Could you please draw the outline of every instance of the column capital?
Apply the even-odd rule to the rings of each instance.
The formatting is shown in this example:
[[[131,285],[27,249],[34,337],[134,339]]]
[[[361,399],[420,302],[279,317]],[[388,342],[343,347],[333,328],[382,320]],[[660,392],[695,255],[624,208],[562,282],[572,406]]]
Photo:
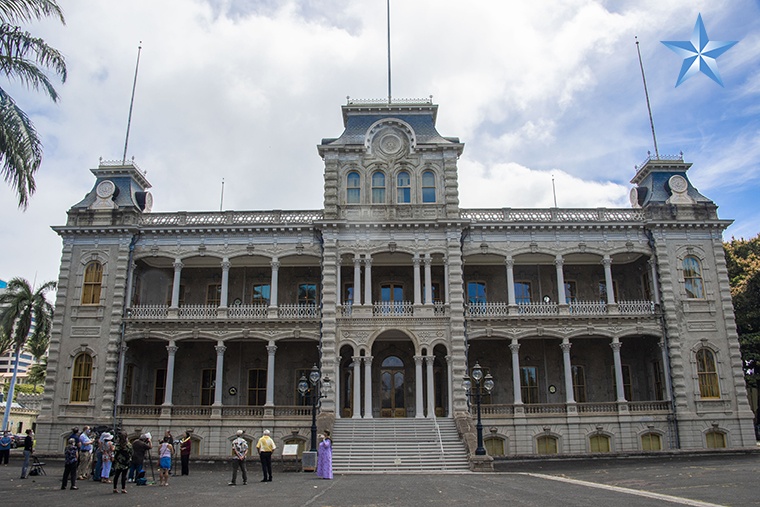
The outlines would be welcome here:
[[[354,255],[353,262],[355,267],[361,265],[362,260],[360,256],[360,254],[356,253]]]
[[[419,256],[419,254],[415,253],[412,259],[413,263],[415,266],[419,266],[421,263],[421,259]]]
[[[180,270],[183,268],[183,264],[180,259],[175,259],[173,266],[175,270],[176,271]]]
[[[557,254],[555,258],[554,263],[557,266],[563,266],[564,264],[564,259],[561,254]]]
[[[610,346],[614,352],[619,352],[621,349],[622,345],[617,339],[613,339],[613,340],[610,344]]]
[[[505,259],[505,264],[507,267],[508,268],[513,268],[514,266],[514,260],[511,255],[508,255]]]
[[[223,270],[229,270],[231,266],[231,263],[228,258],[224,258],[221,263],[221,266]]]
[[[432,258],[430,254],[428,253],[426,253],[423,259],[422,259],[425,265],[428,266],[432,264]]]
[[[572,345],[572,344],[563,340],[563,343],[560,344],[561,350],[562,348],[563,353],[569,353],[571,349]]]
[[[612,262],[612,260],[608,254],[605,254],[602,260],[601,259],[601,264],[604,266],[611,266]]]
[[[413,358],[415,362],[416,365],[420,366],[424,363],[423,362],[425,356],[414,356]]]
[[[374,357],[372,356],[361,356],[365,364],[371,364]]]
[[[367,255],[363,260],[365,266],[371,266],[372,262],[372,258],[368,253]]]
[[[227,347],[223,345],[218,345],[214,347],[217,353],[217,355],[224,355],[225,351],[226,351]]]
[[[358,356],[350,356],[352,357],[352,361],[356,364],[360,363],[363,357],[364,356],[360,356],[356,355]]]
[[[453,361],[453,356],[449,355],[447,355],[446,354],[445,359],[447,363],[447,364],[451,364]]]
[[[509,346],[510,349],[513,354],[515,354],[519,353],[520,345],[519,343],[511,343]]]
[[[274,257],[270,262],[271,267],[274,271],[275,270],[279,269],[280,265],[278,258]]]
[[[179,347],[173,344],[171,344],[166,346],[166,349],[169,354],[173,356],[177,351]]]
[[[269,355],[274,355],[277,349],[277,346],[275,345],[268,345],[267,344],[266,349]]]

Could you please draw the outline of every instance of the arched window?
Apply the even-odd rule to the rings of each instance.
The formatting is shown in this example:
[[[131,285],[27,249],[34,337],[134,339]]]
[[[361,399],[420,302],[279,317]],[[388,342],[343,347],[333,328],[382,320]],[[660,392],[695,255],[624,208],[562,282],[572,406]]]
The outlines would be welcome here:
[[[539,436],[536,440],[538,455],[557,454],[558,452],[558,445],[557,438],[549,435]]]
[[[400,171],[397,176],[397,203],[411,203],[411,183],[410,174],[406,171]]]
[[[718,379],[715,356],[711,350],[706,348],[701,348],[696,354],[697,369],[700,394],[701,398],[720,398],[720,393]]]
[[[70,402],[75,403],[84,403],[89,401],[93,364],[92,357],[87,353],[81,353],[75,358],[73,368]]]
[[[642,450],[647,451],[658,451],[662,450],[662,445],[661,438],[659,434],[650,432],[642,435],[641,438]]]
[[[590,452],[595,453],[606,453],[610,452],[610,440],[609,436],[601,434],[597,434],[589,437],[589,442]]]
[[[700,261],[696,258],[692,256],[688,256],[683,261],[683,269],[686,294],[688,298],[704,299],[704,289]]]
[[[97,305],[100,301],[102,283],[103,267],[101,263],[97,261],[92,261],[86,265],[84,276],[84,280],[81,303],[84,305]]]
[[[358,172],[354,171],[348,173],[346,186],[347,188],[347,194],[346,198],[348,204],[359,204],[361,195],[361,178]]]
[[[435,174],[431,171],[425,171],[422,175],[422,203],[436,203],[436,189]]]
[[[726,439],[725,434],[719,431],[711,431],[706,434],[706,444],[707,448],[726,448]]]
[[[484,439],[484,446],[489,456],[504,456],[505,454],[504,443],[506,442],[502,438],[495,436]]]
[[[380,171],[377,171],[372,174],[372,203],[380,204],[385,203],[385,192],[386,188],[385,179],[385,174]]]

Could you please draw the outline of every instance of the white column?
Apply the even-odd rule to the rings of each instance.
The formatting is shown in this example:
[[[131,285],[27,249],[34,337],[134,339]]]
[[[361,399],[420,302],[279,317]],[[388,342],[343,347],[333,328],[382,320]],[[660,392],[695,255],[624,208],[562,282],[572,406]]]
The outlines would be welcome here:
[[[270,307],[274,308],[278,308],[278,274],[280,263],[276,257],[271,261],[271,272],[270,295]]]
[[[506,267],[507,277],[508,299],[508,304],[512,306],[516,305],[515,287],[514,278],[514,261],[511,256],[507,256],[505,261]]]
[[[449,301],[449,289],[450,291],[449,282],[449,270],[448,261],[445,257],[443,261],[444,265],[444,292],[442,300],[447,305]]]
[[[431,356],[425,356],[426,363],[427,383],[427,418],[434,418],[435,414],[434,384],[433,366],[434,362],[434,356],[430,355]]]
[[[572,369],[570,353],[571,345],[568,338],[564,338],[560,346],[563,352],[564,374],[564,378],[566,394],[566,403],[575,403],[573,386],[572,375]]]
[[[124,373],[125,367],[126,353],[129,347],[123,344],[119,349],[118,377],[118,383],[116,395],[116,404],[117,406],[122,404],[123,393],[124,387]]]
[[[609,255],[605,255],[602,261],[604,268],[605,280],[607,296],[607,304],[610,305],[615,304],[614,289],[611,268],[611,259]]]
[[[172,404],[174,375],[175,357],[178,348],[174,343],[174,341],[170,341],[166,348],[168,353],[166,373],[165,389],[165,393],[163,405],[166,406],[171,406]]]
[[[669,368],[668,357],[668,353],[666,345],[664,340],[661,340],[658,344],[661,350],[661,354],[663,365],[662,370],[664,378],[664,387],[665,391],[663,399],[666,401],[671,401],[671,380]]]
[[[361,259],[359,254],[354,254],[354,271],[353,294],[353,305],[357,306],[361,305],[362,298],[361,297]]]
[[[340,355],[338,355],[335,365],[334,376],[333,374],[334,382],[334,389],[335,397],[334,395],[335,405],[335,418],[337,419],[342,417],[342,401],[341,378],[341,367],[342,359]]]
[[[341,270],[341,266],[342,260],[339,254],[337,259],[336,266],[337,288],[337,306],[342,306],[342,289]]]
[[[266,348],[268,354],[267,371],[266,397],[265,406],[271,407],[274,406],[274,391],[275,369],[275,355],[277,348],[273,341],[270,340]]]
[[[520,345],[517,338],[513,338],[509,346],[512,356],[512,366],[513,388],[514,405],[522,405],[523,403],[521,396],[521,383],[520,370],[519,351]]]
[[[429,253],[426,253],[424,259],[425,287],[424,285],[425,295],[425,305],[433,305],[432,282],[432,259]]]
[[[556,270],[556,274],[558,285],[558,302],[561,306],[567,304],[565,291],[564,280],[563,268],[564,260],[561,255],[557,255],[555,259]]]
[[[610,345],[613,351],[614,367],[615,371],[617,402],[625,402],[624,386],[623,379],[620,351],[622,345],[617,337],[615,337]]]
[[[357,419],[361,418],[361,395],[360,391],[361,385],[361,372],[360,368],[361,362],[361,356],[352,356],[353,364],[353,411],[352,418]]]
[[[231,264],[228,258],[224,258],[221,264],[222,268],[221,290],[220,301],[220,307],[227,307],[228,305],[229,274]]]
[[[414,356],[415,366],[415,418],[424,418],[423,407],[423,387],[422,364],[424,356]]]
[[[184,264],[177,258],[173,264],[174,270],[174,275],[173,282],[172,291],[171,308],[178,308],[179,304],[180,287],[181,275],[181,271]]]
[[[414,274],[414,305],[421,305],[421,283],[420,262],[421,260],[418,254],[415,254],[413,258]]]
[[[372,289],[371,272],[372,258],[368,255],[364,258],[365,270],[365,281],[364,304],[372,306]]]
[[[452,374],[453,376],[452,356],[448,355],[445,357],[447,365],[447,397],[448,401],[447,406],[447,417],[452,418],[453,416],[453,381]]]
[[[365,377],[364,388],[364,418],[369,419],[373,418],[372,411],[372,393],[371,370],[371,365],[373,356],[364,356],[363,360],[364,362]]]
[[[660,304],[659,285],[657,275],[656,264],[652,258],[648,262],[650,269],[652,284],[652,294],[653,302],[658,305]]]
[[[214,406],[221,406],[222,404],[223,369],[224,363],[224,354],[226,350],[226,347],[222,341],[219,341],[215,349],[217,354],[216,363],[215,390],[214,393]]]

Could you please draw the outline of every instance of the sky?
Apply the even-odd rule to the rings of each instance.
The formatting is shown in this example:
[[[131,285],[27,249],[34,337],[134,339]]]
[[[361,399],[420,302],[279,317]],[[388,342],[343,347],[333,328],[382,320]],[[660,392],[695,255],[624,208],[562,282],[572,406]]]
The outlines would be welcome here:
[[[752,238],[760,232],[760,171],[760,0],[534,0],[525,3],[496,0],[391,0],[391,55],[392,95],[396,98],[431,98],[439,105],[437,129],[445,137],[459,137],[466,147],[459,161],[460,205],[465,208],[524,208],[553,206],[552,177],[559,207],[630,207],[628,195],[636,169],[654,149],[634,37],[639,38],[660,155],[683,155],[693,165],[687,175],[694,186],[718,205],[720,218],[735,220],[723,237]],[[92,189],[99,159],[122,160],[138,46],[142,46],[127,154],[144,171],[153,187],[154,212],[219,210],[322,209],[323,166],[316,148],[323,138],[339,137],[343,127],[340,107],[348,98],[377,99],[388,97],[386,0],[131,0],[127,2],[92,0],[60,0],[67,25],[52,20],[30,23],[23,27],[64,53],[69,78],[58,86],[59,103],[5,80],[2,85],[29,114],[44,142],[44,159],[36,178],[37,190],[27,210],[20,210],[11,188],[0,184],[0,280],[20,276],[38,284],[58,278],[62,242],[50,226],[66,224],[66,211]],[[723,88],[700,72],[675,87],[683,60],[659,41],[689,41],[700,13],[711,41],[740,41],[717,60]]]

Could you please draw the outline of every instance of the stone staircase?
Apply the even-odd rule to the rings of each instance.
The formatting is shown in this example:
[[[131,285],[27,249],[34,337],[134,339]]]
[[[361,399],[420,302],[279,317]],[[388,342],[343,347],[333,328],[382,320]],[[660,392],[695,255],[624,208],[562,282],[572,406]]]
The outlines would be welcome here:
[[[469,470],[469,462],[465,447],[458,434],[454,421],[449,419],[388,418],[390,419],[336,419],[333,428],[333,469],[335,473],[462,472]]]

